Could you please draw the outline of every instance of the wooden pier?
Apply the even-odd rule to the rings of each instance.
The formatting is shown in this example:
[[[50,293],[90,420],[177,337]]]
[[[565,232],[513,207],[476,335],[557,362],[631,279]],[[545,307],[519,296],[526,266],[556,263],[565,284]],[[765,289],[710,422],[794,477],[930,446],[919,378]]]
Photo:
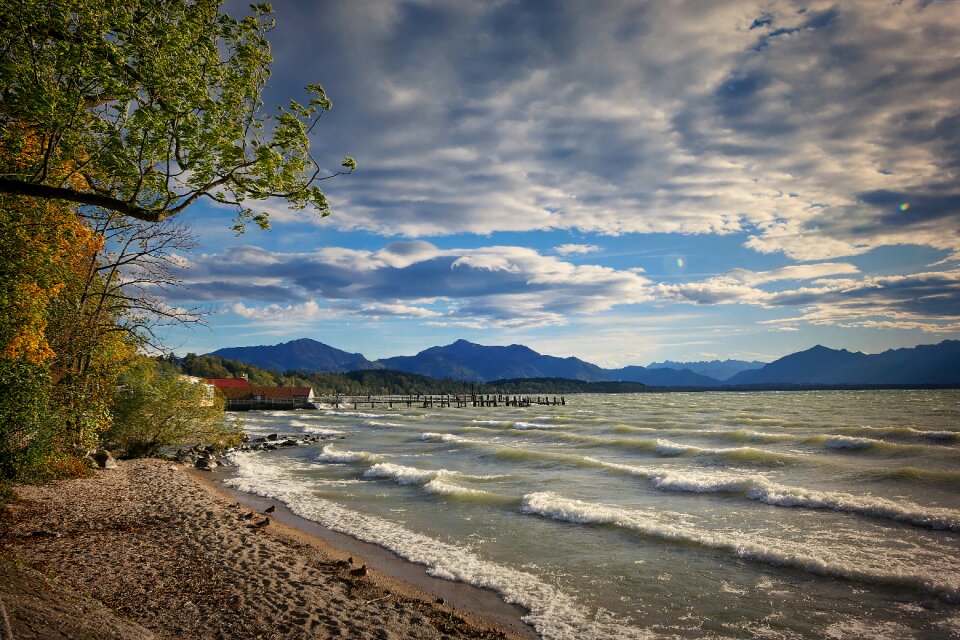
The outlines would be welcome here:
[[[527,407],[541,405],[558,405],[565,406],[565,396],[541,396],[490,394],[408,394],[406,395],[352,395],[318,396],[314,398],[314,402],[339,408],[344,406],[358,409],[363,407],[376,408],[377,406],[419,408],[438,408],[453,407],[457,408],[476,407]]]

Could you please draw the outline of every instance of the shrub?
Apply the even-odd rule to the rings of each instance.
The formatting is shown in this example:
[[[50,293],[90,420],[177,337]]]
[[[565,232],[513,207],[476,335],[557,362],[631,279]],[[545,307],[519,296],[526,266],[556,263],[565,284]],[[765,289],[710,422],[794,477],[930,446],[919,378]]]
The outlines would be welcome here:
[[[15,359],[0,358],[0,433],[0,480],[15,481],[28,481],[40,479],[45,462],[53,454],[55,445],[55,420],[48,410],[49,377],[45,366],[28,362],[21,358]]]
[[[240,442],[242,434],[237,427],[224,422],[224,399],[218,394],[213,394],[207,385],[197,383],[166,368],[154,360],[142,357],[136,364],[121,374],[112,410],[113,424],[104,437],[105,445],[122,449],[126,457],[142,457],[159,455],[166,449],[180,445],[205,443],[220,447],[231,446]]]

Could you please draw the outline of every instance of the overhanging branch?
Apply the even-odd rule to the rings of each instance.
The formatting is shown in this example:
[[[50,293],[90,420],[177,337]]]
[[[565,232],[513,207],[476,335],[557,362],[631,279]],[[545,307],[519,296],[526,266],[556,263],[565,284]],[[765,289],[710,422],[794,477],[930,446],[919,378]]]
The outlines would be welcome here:
[[[113,210],[130,217],[147,222],[160,222],[169,215],[170,211],[156,211],[143,208],[118,199],[94,193],[77,191],[72,189],[9,179],[0,177],[0,193],[5,193],[45,199],[56,199]]]

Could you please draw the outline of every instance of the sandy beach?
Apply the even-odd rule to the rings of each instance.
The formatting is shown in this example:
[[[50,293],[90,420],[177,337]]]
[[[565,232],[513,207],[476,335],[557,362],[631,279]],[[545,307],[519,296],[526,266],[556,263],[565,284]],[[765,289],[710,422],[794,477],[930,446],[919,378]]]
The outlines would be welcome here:
[[[4,517],[0,541],[0,597],[14,638],[169,638],[192,637],[241,638],[516,638],[534,635],[517,620],[487,619],[477,613],[484,606],[470,607],[470,594],[457,589],[456,604],[377,568],[385,559],[334,548],[324,539],[280,521],[282,509],[265,516],[262,503],[236,501],[239,496],[219,489],[211,476],[159,459],[120,461],[118,469],[97,471],[94,476],[47,485],[17,487],[19,499]],[[1,619],[0,636],[9,635]]]

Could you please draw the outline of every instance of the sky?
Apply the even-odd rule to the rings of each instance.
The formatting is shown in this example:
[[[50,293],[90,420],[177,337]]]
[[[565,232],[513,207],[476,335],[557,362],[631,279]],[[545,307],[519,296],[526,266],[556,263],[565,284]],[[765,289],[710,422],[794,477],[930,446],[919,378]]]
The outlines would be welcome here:
[[[271,231],[230,232],[233,211],[198,203],[180,217],[198,237],[198,249],[182,256],[184,286],[167,294],[169,304],[207,309],[206,326],[165,330],[166,344],[180,354],[308,337],[372,359],[412,353],[461,338],[487,345],[526,344],[537,351],[611,366],[729,358],[769,360],[819,344],[871,353],[960,337],[960,0],[728,1],[325,1],[275,2],[277,27],[270,34],[275,60],[265,100],[268,106],[303,97],[303,85],[319,81],[335,103],[313,135],[313,154],[334,173],[344,155],[357,159],[358,171],[322,183],[334,211],[327,219],[270,201]]]

